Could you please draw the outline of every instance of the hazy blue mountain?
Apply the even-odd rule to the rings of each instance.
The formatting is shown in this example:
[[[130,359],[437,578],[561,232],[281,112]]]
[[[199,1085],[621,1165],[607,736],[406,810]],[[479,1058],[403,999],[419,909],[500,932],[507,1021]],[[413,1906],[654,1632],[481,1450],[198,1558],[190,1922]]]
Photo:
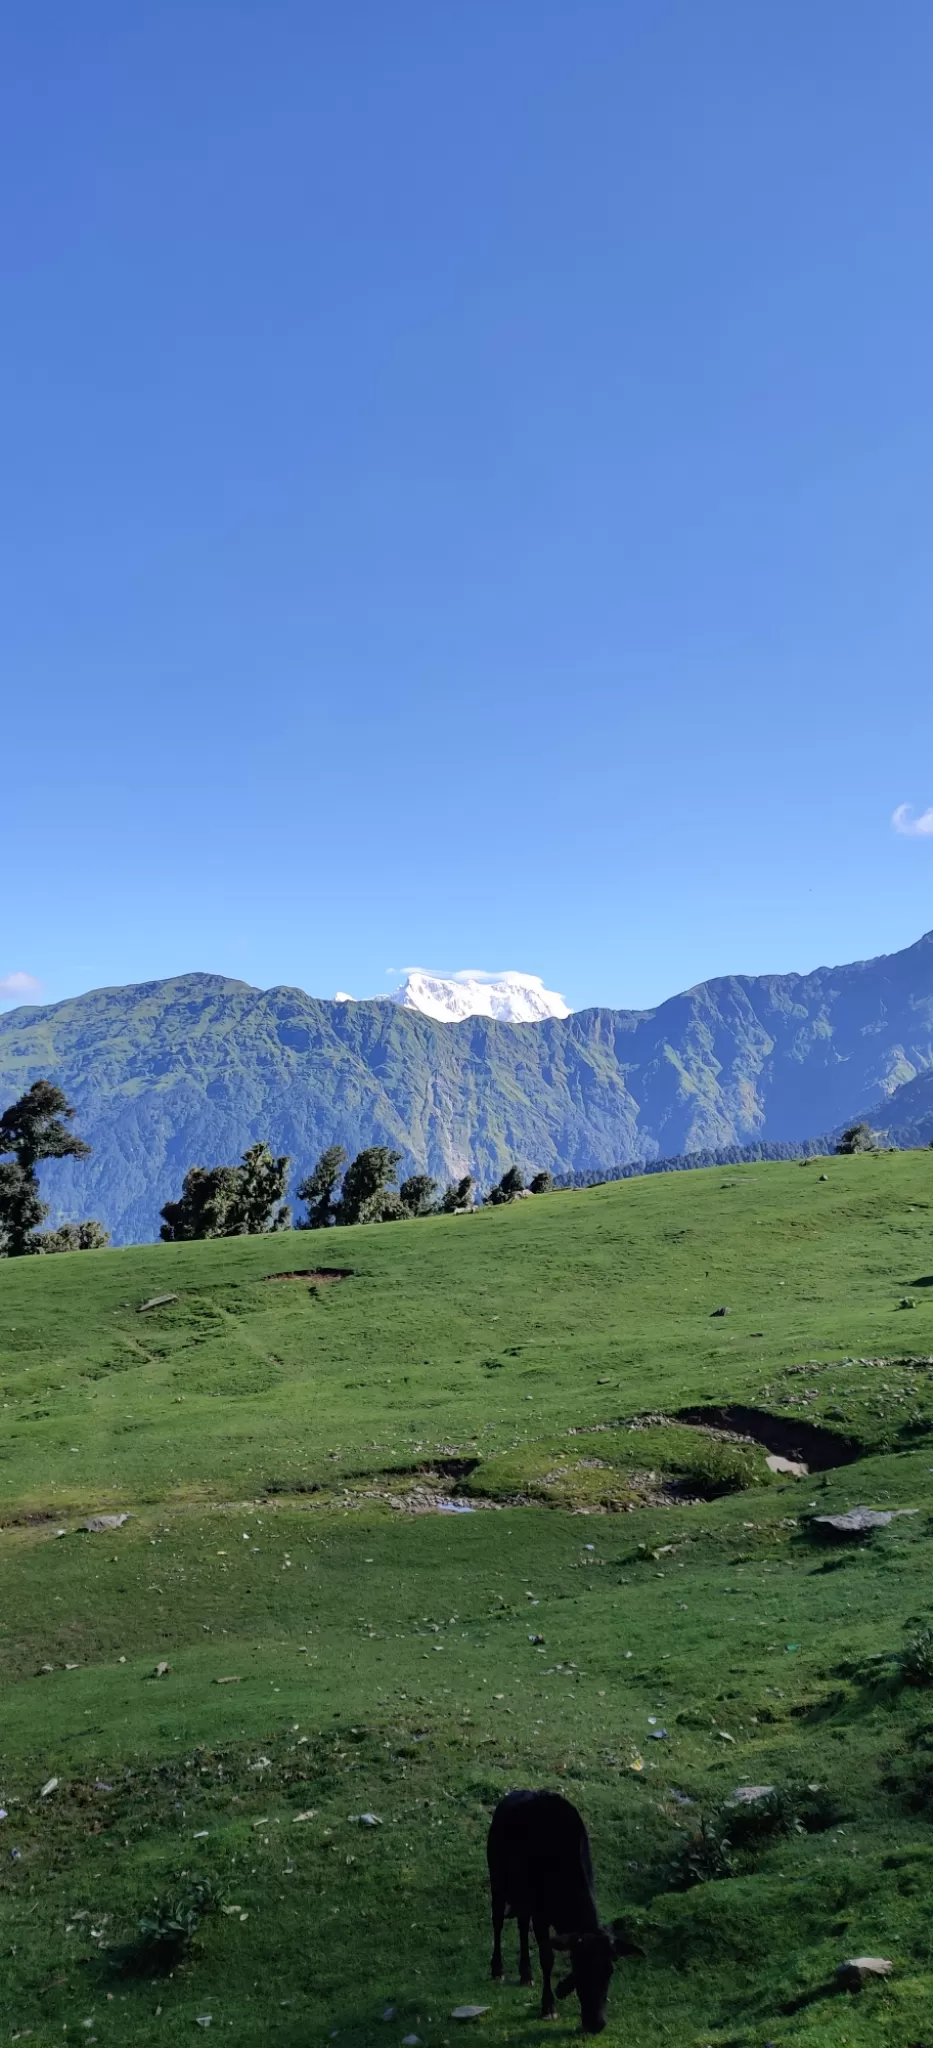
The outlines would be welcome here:
[[[891,1143],[903,1148],[909,1148],[933,1145],[933,1071],[928,1070],[897,1088],[889,1097],[878,1100],[866,1113],[866,1120],[880,1132],[884,1132]]]
[[[91,1161],[49,1167],[44,1184],[55,1217],[98,1215],[121,1241],[154,1236],[161,1202],[177,1192],[188,1165],[233,1160],[257,1137],[292,1155],[297,1179],[327,1142],[391,1144],[404,1153],[406,1170],[426,1168],[440,1179],[469,1170],[487,1184],[510,1162],[564,1172],[756,1141],[778,1142],[814,1135],[875,1108],[902,1085],[933,1069],[933,933],[900,954],[809,974],[721,978],[698,986],[647,1012],[591,1009],[535,1024],[506,1024],[483,1016],[448,1024],[388,1002],[323,1002],[289,987],[264,991],[206,973],[93,993],[52,1006],[23,1008],[0,1016],[0,1107],[41,1074],[58,1081],[79,1108],[79,1128],[95,1148]]]

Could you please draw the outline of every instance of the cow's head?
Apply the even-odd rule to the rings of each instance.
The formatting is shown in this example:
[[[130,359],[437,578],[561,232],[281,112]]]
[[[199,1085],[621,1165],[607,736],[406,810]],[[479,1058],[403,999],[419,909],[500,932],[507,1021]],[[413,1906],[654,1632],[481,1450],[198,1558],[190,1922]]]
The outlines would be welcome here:
[[[552,1936],[553,1948],[568,1952],[570,1964],[568,1974],[556,1985],[556,1996],[561,2000],[576,1991],[579,1998],[583,2031],[592,2034],[600,2033],[606,2025],[606,2002],[617,1950],[613,1934],[607,1929],[600,1927],[589,1933]]]

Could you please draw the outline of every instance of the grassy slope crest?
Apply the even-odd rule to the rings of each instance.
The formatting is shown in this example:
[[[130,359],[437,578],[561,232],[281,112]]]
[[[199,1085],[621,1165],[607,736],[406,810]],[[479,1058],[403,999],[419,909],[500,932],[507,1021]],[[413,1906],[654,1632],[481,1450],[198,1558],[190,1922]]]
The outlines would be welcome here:
[[[9,1264],[0,1272],[0,1639],[5,1679],[0,1761],[3,2019],[35,2041],[185,2042],[206,2015],[231,2043],[449,2041],[454,2004],[486,2003],[482,2041],[539,2038],[527,1992],[489,1987],[482,1842],[492,1802],[516,1781],[561,1786],[587,1814],[603,1911],[623,1922],[633,1947],[611,1991],[609,2039],[662,2048],[921,2043],[933,2030],[928,1900],[933,1857],[933,1688],[903,1682],[903,1648],[933,1617],[933,1182],[922,1154],[755,1168],[646,1179],[466,1217],[302,1237],[143,1248]],[[862,1546],[817,1545],[807,1518],[864,1502],[896,1516]],[[138,1923],[191,1912],[194,1940],[157,1977]],[[857,1995],[838,1986],[836,1965],[859,1952],[891,1957],[891,1978]],[[801,1481],[767,1469],[765,1433],[819,1465]],[[345,1279],[294,1273],[297,1247],[322,1244]],[[729,1803],[738,1785],[774,1785],[761,1810],[740,1815]],[[131,1514],[122,1528],[86,1535],[80,1523],[96,1511]]]

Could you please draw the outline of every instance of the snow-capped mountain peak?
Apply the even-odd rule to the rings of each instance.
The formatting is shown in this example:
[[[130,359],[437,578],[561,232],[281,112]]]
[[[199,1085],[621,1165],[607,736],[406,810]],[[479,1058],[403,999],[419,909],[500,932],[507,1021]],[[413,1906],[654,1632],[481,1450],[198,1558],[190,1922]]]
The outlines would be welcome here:
[[[464,970],[449,976],[418,969],[411,969],[389,999],[402,1006],[415,1009],[437,1020],[455,1022],[474,1015],[490,1016],[504,1022],[538,1022],[548,1018],[564,1018],[571,1014],[561,995],[545,988],[540,977],[513,971],[494,973],[478,970]]]

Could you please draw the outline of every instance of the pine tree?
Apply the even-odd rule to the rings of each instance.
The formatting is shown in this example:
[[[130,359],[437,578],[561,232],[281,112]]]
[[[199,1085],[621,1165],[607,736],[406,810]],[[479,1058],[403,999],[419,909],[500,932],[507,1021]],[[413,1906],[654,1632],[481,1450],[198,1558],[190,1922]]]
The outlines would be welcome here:
[[[332,1145],[321,1154],[312,1172],[303,1179],[297,1190],[298,1198],[308,1204],[308,1214],[298,1227],[315,1229],[329,1226],[334,1221],[335,1205],[335,1190],[347,1157],[345,1149],[339,1145]]]
[[[281,1199],[285,1191],[289,1158],[285,1155],[274,1157],[265,1143],[258,1143],[247,1149],[239,1166],[192,1167],[185,1175],[180,1200],[166,1202],[161,1211],[163,1222],[160,1234],[163,1241],[183,1241],[246,1234],[258,1234],[290,1227],[291,1211]]]
[[[437,1188],[437,1182],[426,1174],[419,1174],[410,1177],[400,1185],[399,1194],[402,1205],[413,1216],[423,1216],[430,1213],[433,1205],[433,1198]]]
[[[372,1147],[362,1150],[351,1163],[344,1174],[341,1197],[336,1209],[336,1221],[340,1224],[394,1220],[401,1207],[399,1195],[394,1185],[402,1154],[384,1147]]]
[[[30,1236],[48,1213],[48,1205],[41,1201],[36,1167],[44,1160],[67,1157],[86,1158],[92,1149],[67,1127],[77,1112],[59,1088],[42,1078],[0,1115],[0,1155],[12,1154],[16,1164],[0,1167],[0,1248],[9,1256],[20,1256],[30,1252]]]

